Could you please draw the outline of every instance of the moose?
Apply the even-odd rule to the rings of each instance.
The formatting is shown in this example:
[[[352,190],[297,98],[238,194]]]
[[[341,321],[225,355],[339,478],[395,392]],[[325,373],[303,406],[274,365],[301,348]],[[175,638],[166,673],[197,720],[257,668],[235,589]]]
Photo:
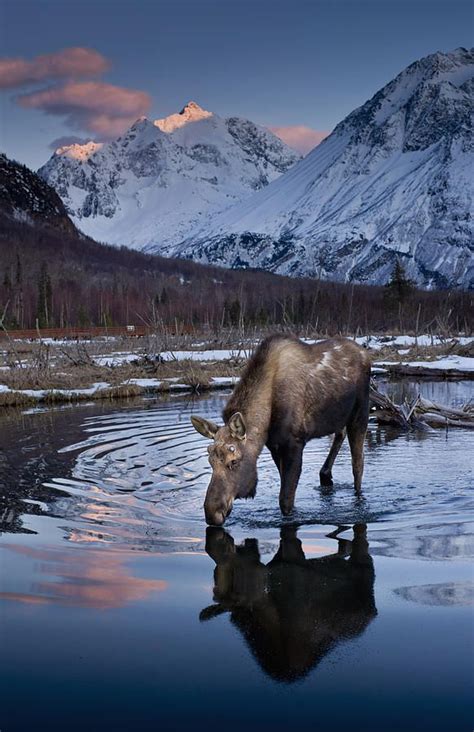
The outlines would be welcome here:
[[[255,497],[257,481],[257,459],[266,444],[280,473],[280,489],[279,502],[282,513],[286,516],[293,510],[296,490],[301,472],[303,449],[310,439],[335,434],[332,446],[319,474],[321,486],[332,486],[332,467],[347,432],[350,447],[355,490],[360,493],[364,460],[363,450],[369,415],[370,363],[367,352],[352,341],[342,338],[330,339],[314,344],[307,344],[292,336],[276,334],[262,341],[246,365],[242,375],[223,411],[223,427],[197,416],[190,417],[194,428],[202,435],[212,440],[208,450],[212,473],[204,504],[206,522],[211,525],[222,526],[230,513],[235,499]]]
[[[289,683],[305,677],[337,645],[360,635],[377,615],[374,596],[375,573],[367,539],[366,524],[353,525],[353,540],[340,538],[339,534],[350,527],[340,525],[328,536],[338,541],[337,552],[315,558],[307,558],[295,525],[284,525],[280,531],[280,545],[275,555],[266,565],[261,559],[257,539],[247,539],[240,545],[236,545],[231,535],[221,527],[208,527],[206,534],[206,551],[215,563],[213,599],[215,603],[200,611],[200,621],[208,621],[224,613],[229,613],[231,622],[240,632],[265,673],[277,680]]]

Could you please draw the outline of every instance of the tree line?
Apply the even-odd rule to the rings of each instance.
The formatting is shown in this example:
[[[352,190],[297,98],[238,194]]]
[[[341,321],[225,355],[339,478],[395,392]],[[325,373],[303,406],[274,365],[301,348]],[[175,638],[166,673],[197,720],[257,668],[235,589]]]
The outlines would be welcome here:
[[[418,289],[408,280],[401,264],[397,262],[389,282],[384,287],[339,283],[307,278],[295,279],[252,270],[228,270],[197,264],[186,260],[170,259],[100,244],[84,237],[47,227],[35,227],[4,217],[0,223],[0,313],[7,328],[114,326],[140,324],[170,326],[181,324],[198,329],[206,328],[215,331],[230,327],[273,327],[308,328],[323,334],[385,332],[397,330],[472,332],[474,293],[463,291],[430,291]]]

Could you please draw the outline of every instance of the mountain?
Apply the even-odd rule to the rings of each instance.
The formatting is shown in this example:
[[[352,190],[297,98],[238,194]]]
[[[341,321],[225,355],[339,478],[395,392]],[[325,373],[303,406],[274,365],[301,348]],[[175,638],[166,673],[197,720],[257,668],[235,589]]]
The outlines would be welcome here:
[[[159,344],[167,329],[174,330],[177,325],[195,333],[212,331],[217,339],[223,338],[227,328],[234,329],[243,322],[254,332],[265,332],[276,327],[313,327],[323,333],[392,330],[400,324],[398,301],[387,300],[385,288],[320,281],[304,278],[284,277],[265,271],[224,269],[183,259],[163,257],[121,247],[98,243],[75,229],[56,193],[32,171],[2,156],[0,160],[0,314],[7,329],[43,327],[79,327],[149,323],[156,326]],[[457,292],[415,291],[403,305],[403,323],[407,329],[428,329],[437,318],[447,319],[455,332],[472,320],[472,295],[462,290]]]
[[[474,282],[474,233],[473,226],[474,168],[472,124],[474,81],[474,51],[460,48],[450,53],[436,53],[413,63],[362,106],[349,114],[321,144],[280,178],[241,203],[227,210],[196,236],[191,237],[179,249],[180,255],[229,267],[257,267],[284,274],[319,276],[331,279],[372,283],[386,283],[396,259],[400,259],[411,277],[424,287],[472,286]]]
[[[213,216],[265,186],[288,170],[300,157],[269,131],[247,120],[234,117],[223,119],[190,101],[180,113],[152,122],[145,118],[138,120],[121,138],[103,145],[92,142],[59,148],[38,172],[59,193],[69,213],[80,230],[98,240],[114,244],[123,244],[148,251],[171,254],[176,246]]]
[[[38,176],[26,167],[7,158],[4,154],[0,154],[0,216],[6,226],[10,222],[21,222],[30,226],[40,227],[45,226],[71,233],[75,232],[75,228],[70,220],[65,207],[61,199],[54,189]]]

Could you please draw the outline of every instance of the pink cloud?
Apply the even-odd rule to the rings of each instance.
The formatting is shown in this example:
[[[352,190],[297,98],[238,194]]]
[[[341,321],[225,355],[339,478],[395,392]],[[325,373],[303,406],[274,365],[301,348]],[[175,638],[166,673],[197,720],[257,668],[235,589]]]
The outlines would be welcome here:
[[[50,142],[49,146],[51,150],[57,150],[58,148],[74,144],[82,145],[90,141],[90,139],[77,136],[78,135],[67,135],[56,138]]]
[[[304,155],[318,145],[322,140],[328,136],[329,132],[325,131],[319,131],[303,125],[298,125],[294,126],[286,126],[282,127],[272,126],[268,128],[288,145]]]
[[[13,88],[50,79],[94,77],[103,73],[110,67],[109,61],[96,50],[80,47],[72,47],[53,53],[38,56],[30,61],[23,58],[8,58],[0,59],[0,88]]]
[[[62,116],[72,128],[86,130],[102,140],[113,138],[121,134],[139,117],[143,115],[149,110],[151,103],[150,95],[142,91],[128,89],[99,81],[69,81],[63,84],[17,96],[16,101],[21,107],[39,109],[50,115]]]

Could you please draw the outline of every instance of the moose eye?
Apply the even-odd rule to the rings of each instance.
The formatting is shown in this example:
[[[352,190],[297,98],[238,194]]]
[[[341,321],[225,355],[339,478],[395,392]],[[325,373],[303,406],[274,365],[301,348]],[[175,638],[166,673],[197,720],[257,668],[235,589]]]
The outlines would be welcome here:
[[[230,445],[229,444],[228,449],[231,453],[235,453],[236,449],[234,445]]]

